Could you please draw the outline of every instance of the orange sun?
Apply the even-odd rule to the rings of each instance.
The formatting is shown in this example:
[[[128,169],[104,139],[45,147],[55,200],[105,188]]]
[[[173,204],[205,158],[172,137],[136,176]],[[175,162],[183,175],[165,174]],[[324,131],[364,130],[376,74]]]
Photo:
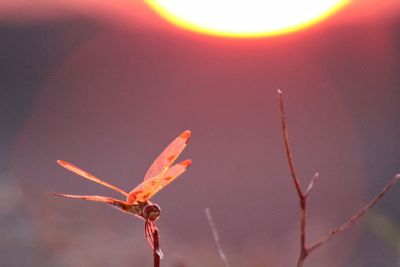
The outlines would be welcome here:
[[[295,31],[309,26],[328,17],[347,4],[351,0],[146,0],[147,3],[158,13],[168,21],[180,27],[194,31],[212,35],[236,37],[256,37],[277,35]]]

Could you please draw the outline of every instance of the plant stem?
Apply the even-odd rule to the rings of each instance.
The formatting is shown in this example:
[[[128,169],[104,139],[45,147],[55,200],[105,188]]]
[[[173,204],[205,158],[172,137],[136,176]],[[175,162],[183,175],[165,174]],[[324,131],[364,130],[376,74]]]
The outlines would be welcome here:
[[[210,227],[213,235],[214,240],[216,244],[220,257],[224,263],[226,267],[230,267],[230,266],[221,245],[219,241],[219,237],[217,229],[215,225],[209,208],[206,208],[205,211]]]
[[[152,232],[153,238],[153,257],[154,267],[160,267],[160,259],[159,250],[160,252],[159,243],[159,236],[158,229],[154,229],[153,234]]]
[[[336,235],[342,232],[347,229],[351,226],[357,221],[382,198],[385,194],[385,193],[389,191],[391,187],[395,185],[400,179],[400,174],[398,174],[393,177],[379,193],[379,194],[374,197],[373,199],[341,225],[334,229],[330,230],[328,234],[324,237],[309,247],[309,252],[311,252],[322,245],[326,242],[333,238]]]
[[[304,261],[308,254],[306,246],[306,223],[307,195],[304,194],[300,186],[300,183],[297,176],[294,165],[293,160],[292,154],[290,148],[285,115],[283,102],[282,91],[278,90],[280,117],[282,132],[287,160],[289,167],[293,183],[297,193],[299,199],[300,211],[300,253],[297,264],[297,267],[301,267]]]
[[[280,118],[285,150],[288,164],[292,179],[293,184],[296,190],[299,199],[300,209],[300,253],[297,262],[297,267],[302,267],[307,256],[321,246],[343,231],[347,229],[357,221],[370,209],[389,191],[391,187],[395,185],[400,179],[400,173],[394,176],[386,185],[375,198],[374,198],[345,222],[341,225],[329,231],[327,235],[312,245],[308,247],[306,238],[307,208],[307,200],[310,192],[319,178],[319,174],[317,172],[311,180],[308,187],[304,193],[301,188],[294,166],[292,154],[290,150],[285,114],[284,109],[282,92],[281,90],[277,90],[279,102]]]

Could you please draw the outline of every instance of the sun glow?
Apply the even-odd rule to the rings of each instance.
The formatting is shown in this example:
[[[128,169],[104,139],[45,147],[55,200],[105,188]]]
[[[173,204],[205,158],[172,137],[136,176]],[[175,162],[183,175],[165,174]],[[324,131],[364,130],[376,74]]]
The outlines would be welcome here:
[[[278,35],[299,30],[312,25],[328,17],[347,4],[350,0],[238,0],[145,0],[149,5],[166,20],[180,27],[194,31],[213,35],[237,37],[254,37]]]

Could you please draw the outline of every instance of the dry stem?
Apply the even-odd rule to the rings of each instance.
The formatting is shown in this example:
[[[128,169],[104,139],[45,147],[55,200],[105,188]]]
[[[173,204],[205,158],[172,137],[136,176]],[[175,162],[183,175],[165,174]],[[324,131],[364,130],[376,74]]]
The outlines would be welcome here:
[[[361,209],[352,216],[345,222],[341,225],[336,228],[331,230],[327,235],[320,240],[315,243],[308,248],[308,251],[311,252],[323,244],[331,239],[337,234],[347,229],[352,225],[358,220],[381,199],[384,195],[395,183],[399,181],[400,177],[400,174],[398,174],[393,177],[379,193],[378,195],[377,195],[368,203]]]
[[[307,200],[307,195],[303,193],[295,170],[292,155],[290,150],[289,141],[286,123],[284,109],[282,94],[282,90],[278,90],[279,104],[280,115],[281,125],[284,143],[285,150],[289,167],[291,173],[292,181],[294,185],[298,195],[300,207],[300,254],[298,260],[297,266],[301,267],[304,261],[308,254],[306,246],[306,222]],[[313,186],[310,184],[309,189]],[[308,190],[308,192],[312,189]]]
[[[288,163],[293,183],[298,195],[300,207],[300,254],[297,261],[297,267],[302,267],[305,260],[308,255],[322,245],[330,240],[335,236],[351,226],[357,221],[370,209],[377,203],[394,184],[400,180],[400,174],[395,175],[380,192],[380,193],[361,209],[340,226],[332,230],[324,237],[312,245],[308,247],[306,241],[306,225],[307,205],[307,201],[309,194],[319,178],[319,174],[317,173],[313,176],[305,193],[302,191],[294,166],[292,155],[290,149],[283,103],[282,90],[277,90],[279,102],[280,118],[285,150]]]
[[[221,246],[219,241],[219,237],[217,229],[215,225],[209,208],[206,208],[205,211],[210,227],[212,231],[213,237],[215,242],[220,256],[226,267],[230,267],[230,266],[223,250]]]
[[[158,229],[154,229],[153,234],[152,232],[153,238],[153,257],[154,267],[160,267],[160,255],[159,240],[159,236]]]

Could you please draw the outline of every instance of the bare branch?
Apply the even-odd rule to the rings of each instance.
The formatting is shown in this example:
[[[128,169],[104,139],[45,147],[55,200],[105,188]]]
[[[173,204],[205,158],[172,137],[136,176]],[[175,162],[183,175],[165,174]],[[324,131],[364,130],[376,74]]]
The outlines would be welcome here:
[[[290,150],[288,136],[286,122],[284,109],[282,91],[278,89],[277,92],[278,93],[279,105],[281,124],[282,131],[284,142],[285,149],[289,167],[294,185],[300,199],[304,198],[304,195],[301,189],[299,181],[296,174],[294,165],[291,152]]]
[[[361,209],[357,212],[344,223],[338,227],[328,232],[327,236],[326,236],[308,248],[308,251],[311,252],[313,251],[320,246],[331,239],[338,234],[347,229],[351,226],[357,221],[369,210],[389,191],[391,187],[395,185],[400,179],[400,173],[399,173],[392,178],[380,192],[377,196],[376,196],[367,204]]]
[[[318,182],[319,178],[319,173],[315,173],[310,182],[309,185],[306,190],[304,195],[306,196],[304,197],[308,197],[309,194],[312,190],[315,184]]]
[[[230,267],[230,266],[223,250],[221,246],[219,241],[219,237],[217,229],[213,221],[210,210],[209,208],[206,208],[205,211],[210,227],[212,231],[213,237],[215,242],[220,256],[226,267]]]
[[[308,255],[309,253],[306,246],[306,233],[307,235],[306,228],[306,223],[307,215],[306,217],[307,205],[307,199],[308,198],[304,197],[300,199],[300,254],[298,258],[297,267],[301,267],[302,266],[305,259]]]
[[[306,244],[306,231],[307,199],[314,186],[319,181],[319,174],[315,173],[310,182],[305,192],[301,190],[300,184],[295,171],[293,160],[290,149],[283,103],[282,91],[278,89],[277,91],[278,95],[281,124],[285,150],[288,163],[293,183],[298,194],[300,206],[300,254],[297,263],[297,267],[302,267],[307,256],[316,249],[331,239],[339,233],[347,229],[357,221],[380,200],[393,185],[400,180],[400,173],[393,177],[385,187],[381,191],[381,192],[366,205],[351,217],[344,223],[338,227],[330,231],[325,237],[308,247]]]
[[[297,264],[297,267],[301,267],[304,261],[308,254],[306,246],[306,219],[307,203],[307,199],[300,186],[299,180],[298,180],[294,165],[289,143],[286,121],[284,109],[282,91],[278,89],[277,91],[278,95],[281,125],[284,144],[286,155],[289,167],[291,173],[292,181],[299,197],[300,211],[300,253]]]
[[[152,234],[153,236],[153,257],[154,267],[160,267],[160,255],[162,255],[161,252],[159,245],[159,233],[157,228],[155,228]]]

